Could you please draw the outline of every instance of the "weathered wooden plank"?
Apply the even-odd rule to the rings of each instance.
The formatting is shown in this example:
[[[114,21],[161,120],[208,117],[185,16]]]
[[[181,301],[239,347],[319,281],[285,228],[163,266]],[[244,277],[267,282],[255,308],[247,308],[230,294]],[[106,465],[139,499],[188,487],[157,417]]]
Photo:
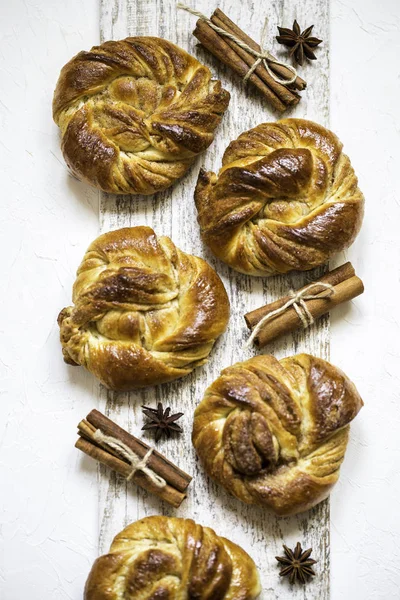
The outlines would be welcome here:
[[[150,224],[158,234],[169,235],[183,250],[205,257],[222,276],[231,300],[232,314],[228,331],[218,343],[208,364],[188,377],[170,384],[127,394],[115,394],[99,388],[99,407],[122,425],[138,434],[142,423],[140,405],[161,400],[174,408],[184,410],[185,433],[179,439],[159,444],[160,449],[194,477],[189,497],[177,512],[100,467],[99,478],[100,552],[106,551],[113,536],[127,523],[141,517],[156,513],[191,517],[240,543],[254,558],[260,570],[263,587],[262,598],[287,598],[288,586],[279,580],[274,556],[281,552],[282,541],[292,545],[299,540],[307,547],[312,546],[319,561],[317,578],[305,588],[290,589],[291,598],[325,600],[329,598],[329,503],[325,502],[309,513],[291,519],[277,519],[258,508],[248,507],[227,495],[223,489],[209,481],[196,459],[190,440],[193,411],[205,389],[225,366],[254,355],[254,350],[241,350],[247,333],[242,316],[245,312],[285,293],[289,286],[298,287],[304,282],[306,276],[298,275],[262,280],[236,274],[214,258],[201,243],[193,200],[193,192],[200,164],[214,170],[219,168],[222,154],[228,143],[243,131],[259,123],[277,118],[259,98],[249,91],[207,52],[197,47],[192,34],[196,19],[181,10],[178,14],[173,0],[100,0],[101,40],[117,39],[132,35],[157,35],[173,41],[205,62],[232,93],[231,104],[211,148],[200,158],[187,176],[174,187],[152,198],[133,197],[121,198],[102,194],[100,221],[101,232],[129,225]],[[294,0],[277,0],[272,3],[254,3],[250,1],[223,0],[219,6],[255,38],[259,40],[264,19],[268,17],[269,33],[266,39],[273,40],[276,24],[290,27],[295,16],[302,27],[315,23],[315,33],[326,42],[318,51],[318,60],[300,72],[309,85],[293,115],[308,117],[328,126],[329,108],[329,0],[308,0],[300,4]],[[329,359],[329,322],[326,318],[309,330],[278,342],[267,349],[280,357],[304,351]],[[215,7],[214,0],[198,0],[194,7],[209,15]],[[275,42],[274,51],[279,56],[283,51]]]

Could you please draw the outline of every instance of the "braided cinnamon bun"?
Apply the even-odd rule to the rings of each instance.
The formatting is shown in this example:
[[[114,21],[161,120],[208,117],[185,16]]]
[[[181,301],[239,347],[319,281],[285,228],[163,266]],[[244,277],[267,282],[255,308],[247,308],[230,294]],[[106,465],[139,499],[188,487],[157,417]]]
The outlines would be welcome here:
[[[185,599],[208,600],[253,600],[260,594],[260,585],[257,570],[253,561],[243,549],[225,538],[219,537],[212,529],[196,524],[193,520],[156,516],[142,519],[130,525],[117,535],[112,544],[109,553],[96,560],[86,583],[84,600],[181,600]]]
[[[354,385],[338,368],[323,360],[310,355],[302,354],[279,360],[269,355],[261,355],[223,370],[220,376],[206,391],[203,400],[195,411],[193,431],[193,443],[207,473],[243,502],[264,506],[281,516],[294,514],[307,510],[326,498],[339,477],[339,470],[345,454],[349,433],[349,424],[362,407],[363,403]]]
[[[204,151],[213,141],[214,133],[229,103],[229,93],[221,87],[221,82],[212,80],[210,70],[185,51],[166,40],[153,37],[131,37],[120,41],[109,41],[78,54],[63,67],[54,93],[53,118],[61,130],[63,156],[74,175],[101,190],[117,194],[151,194],[165,189],[186,173],[198,154]]]
[[[250,275],[267,276],[292,270],[308,270],[324,263],[334,254],[349,246],[354,240],[361,226],[363,215],[364,198],[358,187],[357,179],[349,159],[342,151],[342,144],[332,132],[313,122],[301,119],[286,119],[273,123],[264,123],[242,134],[225,150],[219,175],[201,170],[195,192],[195,198],[202,237],[214,254],[234,269]]]

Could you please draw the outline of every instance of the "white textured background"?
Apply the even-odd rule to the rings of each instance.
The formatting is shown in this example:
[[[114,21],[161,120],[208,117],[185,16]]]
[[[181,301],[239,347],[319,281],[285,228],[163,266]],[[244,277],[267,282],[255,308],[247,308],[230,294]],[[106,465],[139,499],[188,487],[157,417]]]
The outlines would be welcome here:
[[[1,0],[0,5],[0,163],[2,187],[1,252],[2,261],[0,393],[0,600],[80,600],[84,581],[97,550],[97,490],[95,464],[82,459],[74,448],[76,423],[93,407],[92,378],[81,369],[69,370],[62,362],[55,319],[59,309],[69,303],[74,273],[86,247],[98,232],[97,193],[69,177],[60,158],[57,129],[51,119],[51,96],[61,66],[75,53],[98,42],[98,0]],[[400,35],[400,3],[396,0],[331,0],[331,128],[338,134],[352,160],[366,198],[366,218],[359,238],[343,259],[350,258],[366,284],[366,293],[351,305],[336,310],[332,318],[331,360],[351,375],[365,400],[365,406],[354,424],[340,482],[332,495],[332,599],[393,600],[400,598],[400,420],[399,393],[400,203],[396,188],[400,166],[400,141],[398,120]]]

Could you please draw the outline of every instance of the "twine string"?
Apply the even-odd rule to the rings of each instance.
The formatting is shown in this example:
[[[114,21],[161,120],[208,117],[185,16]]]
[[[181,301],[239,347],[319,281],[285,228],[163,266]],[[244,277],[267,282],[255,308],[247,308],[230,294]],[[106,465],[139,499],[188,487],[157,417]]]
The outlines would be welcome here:
[[[278,60],[263,48],[264,39],[266,34],[266,30],[267,20],[265,20],[261,42],[261,52],[254,49],[249,46],[239,38],[214,24],[211,20],[202,13],[178,1],[177,7],[203,20],[215,31],[221,35],[235,42],[240,47],[256,58],[254,64],[250,67],[243,80],[246,83],[257,67],[262,63],[267,71],[274,81],[282,85],[287,86],[291,85],[296,79],[298,75],[296,69],[292,66]],[[286,68],[294,75],[290,78],[280,77],[271,70],[270,64],[275,64]]]
[[[334,288],[330,283],[315,282],[296,292],[290,289],[289,296],[289,300],[281,307],[267,314],[257,323],[245,345],[245,349],[250,346],[260,331],[268,321],[279,315],[284,313],[288,308],[293,307],[297,314],[304,328],[311,326],[314,322],[314,319],[306,304],[306,300],[310,300],[320,298],[330,298],[335,292]],[[325,289],[325,294],[321,296],[321,288]],[[318,292],[315,288],[319,288]]]
[[[132,467],[132,472],[128,475],[127,480],[130,481],[137,472],[140,471],[148,477],[156,487],[162,488],[167,485],[166,481],[147,466],[154,449],[151,447],[142,459],[134,452],[125,443],[118,439],[104,434],[101,430],[97,429],[94,435],[94,439],[104,446],[112,448],[122,455],[129,463]]]

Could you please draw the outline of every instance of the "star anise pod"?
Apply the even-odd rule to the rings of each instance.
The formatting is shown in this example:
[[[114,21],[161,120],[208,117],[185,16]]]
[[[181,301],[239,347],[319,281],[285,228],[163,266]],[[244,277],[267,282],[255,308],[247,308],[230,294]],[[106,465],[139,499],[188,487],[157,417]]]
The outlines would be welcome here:
[[[312,548],[303,551],[300,543],[298,542],[294,550],[289,549],[286,545],[283,545],[285,556],[281,557],[275,557],[282,567],[283,567],[279,574],[281,576],[289,576],[289,581],[292,585],[297,580],[304,584],[305,584],[308,578],[315,575],[315,573],[312,567],[318,561],[309,558],[312,552]]]
[[[142,430],[148,430],[155,429],[155,441],[158,442],[163,435],[168,438],[170,438],[172,432],[176,432],[180,433],[184,430],[175,422],[185,414],[183,413],[170,414],[171,410],[169,407],[164,410],[162,403],[159,402],[156,409],[145,406],[142,406],[143,413],[150,419],[142,428]]]
[[[314,60],[317,58],[312,49],[318,46],[323,41],[310,35],[314,26],[312,25],[301,32],[300,27],[296,20],[294,21],[292,29],[280,27],[278,27],[280,36],[276,36],[277,41],[282,44],[291,48],[289,55],[294,57],[296,61],[299,65],[303,65],[305,55],[309,60]]]

